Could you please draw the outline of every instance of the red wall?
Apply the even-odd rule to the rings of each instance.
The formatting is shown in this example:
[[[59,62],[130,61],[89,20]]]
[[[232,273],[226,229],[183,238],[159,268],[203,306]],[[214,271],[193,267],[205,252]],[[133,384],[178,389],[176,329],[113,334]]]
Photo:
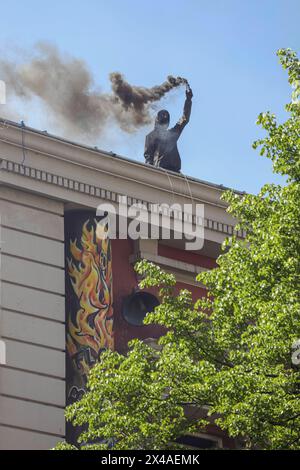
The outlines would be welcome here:
[[[157,338],[162,335],[165,331],[163,327],[155,325],[132,326],[122,317],[122,310],[124,299],[138,289],[138,280],[132,265],[129,262],[129,258],[133,253],[133,241],[127,240],[112,240],[112,261],[113,275],[114,321],[115,349],[120,352],[126,352],[128,341],[134,338],[144,339],[147,338]],[[214,260],[203,256],[165,246],[159,246],[159,254],[163,256],[210,268],[215,265]],[[206,294],[204,288],[189,285],[182,283],[178,283],[176,290],[187,289],[191,291],[194,300]],[[147,290],[157,296],[157,289],[147,289]]]
[[[192,251],[187,251],[164,245],[158,244],[158,255],[184,262],[211,269],[216,267],[216,260],[213,258],[191,252]]]
[[[157,325],[153,325],[133,326],[126,322],[122,315],[122,308],[124,299],[134,291],[138,289],[138,280],[132,265],[129,262],[129,258],[133,253],[133,242],[130,240],[112,240],[112,256],[113,278],[114,314],[115,349],[122,353],[126,352],[128,341],[135,338],[143,339],[148,338],[157,338],[165,332],[165,329]],[[159,255],[189,263],[207,268],[212,268],[216,266],[215,259],[163,245],[159,245],[158,252]],[[235,448],[234,440],[230,438],[222,431],[214,425],[209,425],[206,430],[209,435],[213,435],[221,437],[225,448]],[[177,290],[184,289],[191,290],[194,301],[201,296],[207,295],[204,288],[189,285],[182,283],[177,283]],[[147,290],[157,296],[157,290],[153,289]]]

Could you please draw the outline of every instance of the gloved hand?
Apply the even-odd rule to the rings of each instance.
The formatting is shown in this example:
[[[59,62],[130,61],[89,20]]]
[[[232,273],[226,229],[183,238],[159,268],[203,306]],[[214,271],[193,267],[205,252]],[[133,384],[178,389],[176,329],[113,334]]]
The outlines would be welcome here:
[[[192,99],[193,95],[192,89],[191,89],[189,85],[188,84],[186,91],[186,98],[188,99]]]

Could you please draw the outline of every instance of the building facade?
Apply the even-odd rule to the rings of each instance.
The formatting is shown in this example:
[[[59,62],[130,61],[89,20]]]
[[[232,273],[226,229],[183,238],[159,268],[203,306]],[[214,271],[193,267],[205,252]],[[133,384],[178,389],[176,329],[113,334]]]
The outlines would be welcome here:
[[[0,449],[49,449],[66,436],[64,413],[65,403],[77,399],[84,387],[84,377],[103,349],[110,347],[125,353],[128,340],[136,337],[150,341],[159,337],[163,331],[157,326],[143,326],[132,314],[132,300],[138,292],[138,279],[133,267],[136,260],[144,258],[156,263],[176,276],[178,289],[185,288],[191,290],[195,298],[205,292],[194,279],[199,271],[213,268],[223,239],[232,233],[235,223],[226,210],[226,205],[220,198],[224,187],[169,172],[72,142],[7,121],[0,121],[0,306]],[[204,208],[204,243],[201,249],[186,251],[184,241],[173,236],[168,239],[132,239],[126,236],[108,241],[95,232],[105,230],[105,225],[94,221],[105,222],[105,214],[97,219],[96,210],[100,203],[114,207],[119,218],[119,201],[126,196],[127,205],[138,204],[148,207],[152,204],[201,204]],[[210,434],[220,446],[231,447],[233,443],[215,429]]]

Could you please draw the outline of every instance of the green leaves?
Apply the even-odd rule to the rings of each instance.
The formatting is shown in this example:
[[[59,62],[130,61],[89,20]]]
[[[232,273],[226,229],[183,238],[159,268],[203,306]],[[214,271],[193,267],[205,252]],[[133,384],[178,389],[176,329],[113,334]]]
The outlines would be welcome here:
[[[287,69],[290,83],[292,87],[292,102],[287,105],[286,110],[290,113],[290,117],[284,124],[278,124],[274,115],[270,113],[261,113],[258,117],[257,123],[262,126],[262,128],[266,130],[268,134],[265,139],[260,139],[253,144],[254,148],[261,147],[260,154],[266,156],[272,160],[274,172],[287,176],[287,181],[299,181],[300,175],[300,162],[299,158],[300,136],[300,124],[299,120],[300,112],[300,62],[295,53],[289,49],[279,49],[277,54],[284,69]]]
[[[292,93],[292,102],[297,104],[299,103],[300,87],[300,75],[299,60],[295,52],[288,48],[286,49],[279,49],[277,52],[280,62],[283,68],[288,70],[289,82],[291,85],[293,90]]]
[[[214,423],[227,431],[230,436],[241,438],[247,448],[281,449],[298,449],[300,444],[300,370],[291,365],[291,345],[300,335],[300,125],[299,105],[300,83],[300,62],[293,51],[283,49],[277,52],[282,65],[288,71],[289,81],[293,88],[293,102],[286,107],[291,117],[280,125],[272,113],[259,114],[258,123],[266,132],[266,137],[254,143],[254,148],[260,148],[260,154],[271,159],[274,171],[286,176],[287,185],[265,185],[257,195],[246,194],[242,196],[227,191],[222,197],[230,204],[228,210],[246,233],[246,239],[242,240],[235,235],[224,241],[224,251],[217,261],[218,268],[199,274],[197,279],[207,288],[208,295],[193,303],[190,292],[183,290],[175,295],[175,276],[163,272],[161,268],[144,260],[136,264],[136,271],[141,277],[140,288],[159,287],[161,303],[153,313],[146,315],[145,324],[161,324],[168,329],[153,349],[137,339],[131,342],[126,357],[111,351],[103,353],[98,364],[90,372],[87,392],[81,401],[67,408],[66,417],[76,425],[87,424],[87,431],[80,436],[81,448],[147,449],[167,449],[179,435],[192,430],[202,430],[210,423]]]

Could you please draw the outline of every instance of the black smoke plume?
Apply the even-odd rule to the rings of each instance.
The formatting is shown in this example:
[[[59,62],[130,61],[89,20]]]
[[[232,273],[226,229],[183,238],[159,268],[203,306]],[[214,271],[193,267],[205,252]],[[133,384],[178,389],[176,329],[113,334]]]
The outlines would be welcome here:
[[[56,126],[62,128],[66,134],[83,135],[90,137],[97,137],[105,131],[109,123],[113,121],[124,131],[133,132],[142,126],[150,124],[152,120],[151,111],[151,104],[158,101],[171,90],[187,82],[185,78],[169,76],[163,84],[148,88],[130,85],[120,73],[115,72],[110,74],[112,93],[104,93],[95,87],[92,75],[83,61],[69,56],[64,56],[51,44],[39,43],[35,48],[33,56],[19,64],[12,60],[0,59],[0,78],[6,81],[8,93],[24,101],[29,101],[34,97],[38,97],[54,119]]]

